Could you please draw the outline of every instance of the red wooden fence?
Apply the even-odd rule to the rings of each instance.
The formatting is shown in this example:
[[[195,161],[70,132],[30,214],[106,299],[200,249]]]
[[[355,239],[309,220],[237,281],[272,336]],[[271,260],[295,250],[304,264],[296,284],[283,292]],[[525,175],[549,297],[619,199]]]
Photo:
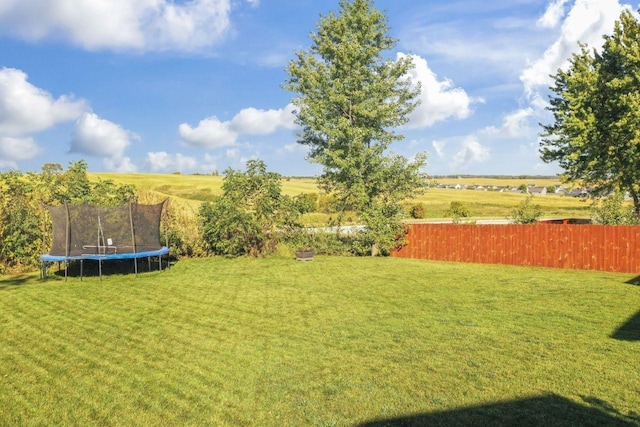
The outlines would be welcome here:
[[[413,224],[409,226],[408,244],[391,255],[395,257],[477,263],[505,264],[634,273],[640,273],[640,226],[572,225],[568,224],[494,225],[450,224]]]

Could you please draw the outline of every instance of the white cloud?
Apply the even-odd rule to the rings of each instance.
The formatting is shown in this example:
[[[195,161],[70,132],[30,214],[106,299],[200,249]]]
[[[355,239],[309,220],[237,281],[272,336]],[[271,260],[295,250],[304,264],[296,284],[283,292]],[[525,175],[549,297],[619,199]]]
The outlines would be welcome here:
[[[180,153],[172,154],[163,151],[161,152],[151,152],[147,153],[147,157],[145,163],[146,168],[153,172],[173,172],[177,171],[184,172],[192,172],[197,170],[199,166],[197,159]],[[205,156],[205,160],[210,161],[210,157]]]
[[[482,144],[473,136],[468,136],[463,142],[461,148],[454,157],[452,167],[456,170],[461,170],[471,165],[469,164],[483,162],[489,160],[490,156],[490,149]]]
[[[293,104],[288,104],[285,108],[276,110],[272,109],[266,110],[256,109],[251,107],[241,110],[230,122],[231,127],[239,134],[264,135],[273,133],[280,128],[291,129],[295,129],[294,117],[293,112],[294,108]]]
[[[5,33],[10,33],[27,40],[36,41],[48,38],[62,39],[89,50],[107,49],[122,50],[155,51],[173,50],[190,51],[213,45],[221,40],[231,30],[230,17],[232,6],[231,0],[193,0],[186,2],[178,2],[170,0],[19,0],[5,0],[0,8],[0,25]],[[248,4],[256,8],[260,2],[256,0],[248,0]]]
[[[215,156],[205,153],[204,158],[204,162],[199,165],[199,169],[204,173],[213,173],[214,171],[218,171],[218,158]]]
[[[528,137],[535,134],[536,130],[531,127],[529,122],[531,117],[535,114],[533,108],[523,108],[510,113],[504,117],[502,126],[498,128],[493,126],[488,127],[482,130],[481,133],[494,137],[507,138],[519,138]]]
[[[223,122],[213,116],[200,121],[197,127],[193,128],[188,124],[184,123],[179,125],[179,135],[183,142],[189,145],[211,148],[216,148],[234,145],[239,135],[232,130],[229,122]]]
[[[33,85],[27,81],[27,74],[20,70],[9,68],[1,68],[0,73],[0,136],[10,136],[17,137],[47,129],[58,123],[74,120],[88,109],[86,102],[82,100],[74,101],[71,97],[63,96],[56,99],[49,93]]]
[[[300,144],[296,142],[289,144],[287,144],[278,151],[281,152],[286,152],[290,153],[295,152],[301,152],[306,153],[310,151],[310,150],[309,146]]]
[[[437,141],[432,141],[432,145],[436,153],[436,154],[439,158],[443,158],[445,155],[445,150],[444,152],[446,145],[447,145],[445,141],[439,141],[435,140]]]
[[[192,171],[198,169],[198,162],[195,158],[177,153],[175,159],[176,166],[179,171]]]
[[[131,138],[136,138],[135,134],[108,120],[102,119],[93,113],[84,113],[76,122],[70,151],[91,156],[101,157],[105,160],[105,165],[111,169],[126,170],[132,167],[129,160],[124,157],[124,153],[131,143]]]
[[[0,137],[0,158],[16,160],[32,159],[39,154],[41,150],[31,137]]]
[[[162,151],[163,152],[151,152],[147,153],[146,164],[152,172],[160,172],[167,171],[171,168],[173,164],[173,160],[171,156],[166,152]]]
[[[8,161],[2,160],[0,158],[0,170],[18,170],[19,168],[16,162],[12,161]]]
[[[543,16],[538,20],[537,25],[542,28],[554,28],[557,26],[564,16],[565,11],[564,7],[568,0],[555,0],[550,3],[547,8]]]
[[[254,108],[244,108],[229,121],[221,121],[214,116],[201,120],[195,128],[186,123],[180,124],[178,130],[181,140],[188,145],[212,148],[217,148],[235,145],[238,138],[242,135],[264,135],[273,133],[281,128],[288,129],[295,129],[293,110],[293,105],[289,104],[285,108],[276,110],[262,110]]]
[[[572,54],[579,51],[579,42],[588,44],[592,48],[600,48],[603,42],[602,35],[611,33],[614,23],[619,17],[623,9],[628,7],[622,5],[616,0],[576,0],[563,23],[560,36],[544,53],[542,57],[532,63],[521,73],[520,78],[524,85],[525,92],[529,97],[534,96],[537,89],[541,87],[547,88],[551,83],[551,75],[555,75],[558,69],[567,66]]]
[[[426,60],[416,55],[406,55],[398,52],[398,59],[411,56],[415,67],[408,73],[413,82],[420,82],[423,90],[419,96],[421,103],[411,115],[408,126],[412,128],[426,128],[437,122],[446,120],[452,117],[462,120],[471,114],[471,104],[475,102],[481,102],[481,100],[473,99],[461,88],[455,88],[452,81],[448,79],[438,81],[436,74],[429,67]]]
[[[107,158],[103,159],[103,164],[106,169],[112,171],[122,173],[132,173],[138,171],[137,165],[133,164],[129,157],[119,158],[120,159]]]

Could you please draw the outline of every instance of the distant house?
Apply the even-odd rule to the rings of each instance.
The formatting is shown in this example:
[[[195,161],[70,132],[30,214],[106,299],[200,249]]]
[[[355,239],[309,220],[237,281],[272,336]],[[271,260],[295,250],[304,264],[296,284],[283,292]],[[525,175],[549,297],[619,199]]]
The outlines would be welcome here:
[[[568,188],[563,186],[564,185],[556,185],[555,188],[555,193],[558,194],[562,194],[569,190]]]
[[[589,197],[589,194],[587,190],[580,188],[576,188],[578,189],[573,189],[568,192],[566,196],[573,197],[579,197],[584,198]]]
[[[529,194],[540,195],[546,195],[547,193],[547,188],[543,186],[529,186],[528,188],[527,186],[527,191]]]

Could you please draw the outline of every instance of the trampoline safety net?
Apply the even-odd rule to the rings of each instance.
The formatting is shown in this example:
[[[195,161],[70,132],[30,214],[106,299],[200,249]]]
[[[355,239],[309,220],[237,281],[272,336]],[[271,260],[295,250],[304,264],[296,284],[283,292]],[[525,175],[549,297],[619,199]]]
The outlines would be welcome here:
[[[52,221],[52,244],[49,254],[53,256],[78,257],[85,255],[105,255],[128,254],[158,250],[162,248],[160,241],[160,223],[162,212],[167,200],[154,205],[144,205],[133,202],[111,207],[103,207],[86,204],[74,205],[46,206]]]

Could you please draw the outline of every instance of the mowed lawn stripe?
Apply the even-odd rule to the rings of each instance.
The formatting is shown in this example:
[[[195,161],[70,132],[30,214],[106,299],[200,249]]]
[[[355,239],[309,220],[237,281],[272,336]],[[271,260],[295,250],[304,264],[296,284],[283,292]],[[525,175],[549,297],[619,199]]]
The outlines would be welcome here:
[[[317,257],[313,262],[297,262],[291,259],[200,259],[181,261],[166,271],[135,275],[63,280],[34,281],[0,290],[0,402],[0,425],[349,425],[387,417],[432,413],[549,395],[560,396],[582,407],[610,408],[604,415],[637,423],[640,404],[640,374],[637,368],[640,340],[617,340],[611,336],[640,310],[640,287],[629,284],[631,275],[379,258]],[[544,416],[537,407],[529,417]]]

